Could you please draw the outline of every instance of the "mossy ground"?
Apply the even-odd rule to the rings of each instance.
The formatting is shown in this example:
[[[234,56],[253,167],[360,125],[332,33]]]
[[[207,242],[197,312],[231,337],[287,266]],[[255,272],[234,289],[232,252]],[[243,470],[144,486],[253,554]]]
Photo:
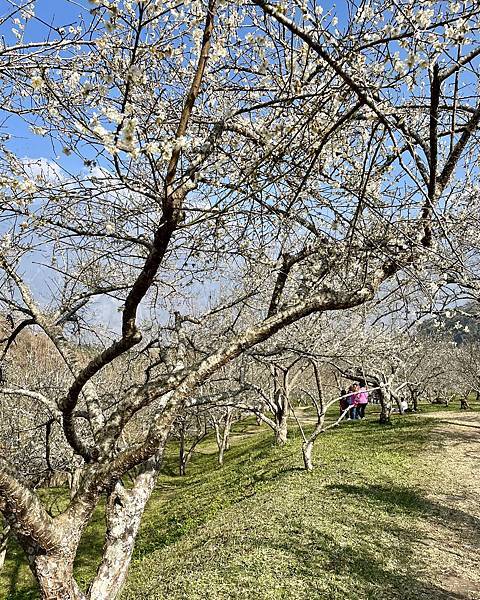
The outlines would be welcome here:
[[[372,414],[365,421],[346,423],[320,437],[315,448],[315,472],[308,474],[302,469],[301,438],[293,426],[287,447],[274,447],[272,432],[249,421],[237,424],[224,467],[217,467],[213,441],[207,440],[195,455],[186,477],[176,476],[176,458],[173,448],[167,458],[162,476],[148,506],[136,547],[126,587],[122,596],[125,600],[144,599],[293,599],[438,599],[475,597],[454,595],[437,580],[419,546],[430,527],[440,520],[449,519],[455,529],[455,516],[440,503],[431,500],[431,491],[442,487],[442,474],[431,454],[430,445],[436,421],[428,415],[394,416],[391,426],[380,426]],[[25,599],[38,596],[20,550],[12,543],[4,569],[0,574],[0,598]],[[83,538],[76,567],[77,580],[85,587],[95,570],[102,546],[102,511],[100,506]],[[60,509],[64,500],[63,491],[49,492],[49,501]]]

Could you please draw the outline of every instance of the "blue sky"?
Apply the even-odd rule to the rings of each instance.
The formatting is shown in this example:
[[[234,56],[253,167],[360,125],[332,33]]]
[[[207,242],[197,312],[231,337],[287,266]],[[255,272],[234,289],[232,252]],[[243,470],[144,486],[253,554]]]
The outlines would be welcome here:
[[[81,13],[87,20],[92,6],[87,0],[77,0],[73,3],[66,0],[35,0],[35,14],[37,18],[31,19],[27,23],[23,40],[26,43],[40,39],[45,39],[49,31],[48,24],[57,28],[66,27],[77,22]],[[2,115],[0,129],[1,133],[9,133],[12,137],[9,148],[22,157],[37,158],[44,157],[53,159],[59,150],[55,151],[49,138],[33,134],[23,120],[10,115]],[[9,19],[0,29],[0,34],[7,44],[13,44],[17,42],[12,30],[13,22]],[[6,0],[0,0],[0,16],[4,17],[13,13],[12,4]],[[73,161],[66,161],[65,157],[61,157],[62,163],[66,164]],[[50,32],[50,36],[54,39],[58,34]],[[25,0],[20,4],[26,4]]]
[[[49,24],[59,27],[67,25],[76,21],[78,16],[82,13],[88,13],[93,6],[88,0],[76,0],[72,3],[67,0],[35,0],[35,13],[38,18]],[[27,39],[29,31],[34,38],[40,31],[46,29],[39,20],[34,19],[29,24],[27,30]],[[0,0],[0,14],[4,15],[12,12],[12,4],[6,0]],[[26,4],[25,0],[20,4]]]

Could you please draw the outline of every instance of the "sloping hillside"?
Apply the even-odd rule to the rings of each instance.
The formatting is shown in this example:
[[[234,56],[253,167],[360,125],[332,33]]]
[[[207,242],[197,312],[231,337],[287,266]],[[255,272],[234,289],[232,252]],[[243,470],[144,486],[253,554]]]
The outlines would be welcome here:
[[[195,457],[185,478],[175,476],[175,457],[170,455],[156,493],[150,502],[122,599],[214,600],[221,599],[382,599],[480,599],[480,583],[474,569],[480,546],[478,517],[463,509],[452,510],[442,466],[443,448],[438,448],[437,422],[433,416],[396,417],[391,427],[381,427],[373,419],[346,424],[319,439],[316,449],[316,470],[310,475],[301,470],[300,438],[294,436],[284,449],[273,446],[270,432],[251,423],[238,425],[224,468],[216,467],[213,443],[205,443]],[[101,542],[98,534],[101,527],[100,514],[85,536],[76,575],[86,584],[95,566]],[[17,571],[16,582],[12,580],[15,565],[10,559],[1,579],[10,599],[36,598],[24,567]],[[459,486],[449,462],[450,487]],[[455,430],[448,426],[449,435],[455,437]]]
[[[480,340],[480,321],[478,308],[476,304],[473,303],[454,309],[440,311],[435,317],[425,319],[418,327],[418,332],[421,336],[453,341],[458,345],[473,343],[478,343]]]
[[[453,571],[461,554],[462,570],[473,570],[480,542],[473,518],[465,524],[462,513],[454,514],[450,508],[430,499],[432,490],[441,489],[442,483],[435,469],[436,455],[431,450],[431,434],[435,421],[413,416],[397,420],[392,427],[385,429],[373,422],[353,423],[326,435],[317,446],[318,468],[311,476],[300,470],[299,438],[284,449],[272,448],[269,434],[251,435],[252,427],[239,437],[224,470],[215,469],[207,447],[189,477],[182,482],[164,481],[165,486],[173,485],[163,502],[156,501],[144,530],[124,598],[130,600],[143,598],[174,599],[305,599],[309,598],[338,599],[479,598],[459,591],[456,577],[443,581],[442,574]],[[452,530],[476,539],[476,553],[458,548],[446,555],[432,545],[426,553],[426,538],[447,519]],[[199,467],[212,469],[206,476]],[[464,584],[474,588],[475,581]]]

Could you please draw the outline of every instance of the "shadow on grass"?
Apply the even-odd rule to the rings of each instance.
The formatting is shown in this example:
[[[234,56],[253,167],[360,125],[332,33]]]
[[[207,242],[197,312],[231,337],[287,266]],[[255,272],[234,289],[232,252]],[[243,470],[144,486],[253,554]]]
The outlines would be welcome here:
[[[409,545],[414,534],[408,529],[393,528],[392,532],[402,543],[402,557],[404,566],[409,565],[408,569],[396,570],[385,558],[383,551],[388,556],[388,547],[383,548],[379,540],[377,548],[382,549],[382,557],[356,545],[339,545],[333,537],[323,534],[323,539],[317,550],[325,556],[325,562],[316,568],[318,578],[322,576],[322,572],[330,572],[339,577],[345,576],[354,581],[361,595],[355,596],[366,598],[370,600],[396,599],[407,600],[466,600],[471,597],[461,592],[455,592],[440,585],[422,581],[419,574],[415,572],[415,565],[411,561],[413,554]],[[302,549],[295,552],[297,561],[301,562],[311,578],[311,553]]]
[[[352,586],[351,597],[375,600],[471,600],[468,588],[469,581],[458,581],[455,589],[444,587],[441,581],[433,582],[425,581],[422,576],[428,567],[415,550],[416,541],[424,534],[414,527],[412,517],[431,518],[443,520],[450,518],[458,529],[462,528],[463,540],[466,520],[470,519],[468,529],[469,535],[478,537],[478,520],[461,511],[451,511],[407,487],[379,485],[338,485],[325,486],[326,491],[338,493],[345,506],[364,506],[366,513],[362,515],[345,513],[347,533],[336,537],[320,523],[306,525],[304,519],[286,518],[282,540],[246,536],[242,537],[245,555],[249,555],[249,548],[263,547],[269,551],[265,555],[283,557],[285,572],[301,578],[305,586],[305,598],[337,598],[339,593],[345,594],[345,582]],[[390,513],[405,514],[405,520],[391,521],[384,530],[385,524],[379,525],[376,516],[370,516],[365,499],[376,505],[371,515]],[[328,581],[329,590],[320,594],[315,586],[317,581]],[[346,526],[343,520],[336,525]],[[336,523],[330,519],[330,527]],[[343,519],[341,514],[335,518]],[[344,597],[350,597],[348,591]],[[236,586],[233,580],[232,589]],[[237,598],[248,598],[241,595]]]
[[[372,417],[359,423],[348,423],[319,438],[315,446],[316,464],[324,460],[327,468],[309,477],[302,473],[299,438],[291,448],[296,454],[275,450],[270,435],[256,440],[256,446],[242,447],[231,452],[224,471],[215,471],[216,484],[235,488],[233,495],[241,502],[245,489],[257,491],[259,503],[250,502],[243,511],[264,511],[263,504],[280,490],[288,496],[288,486],[275,487],[282,480],[291,478],[292,490],[303,489],[306,496],[318,497],[319,504],[312,503],[308,510],[303,507],[300,493],[295,504],[285,503],[286,511],[281,517],[280,533],[276,532],[275,509],[262,516],[261,526],[245,525],[238,511],[231,530],[214,533],[214,540],[208,527],[191,536],[187,559],[179,552],[178,562],[171,570],[163,571],[162,553],[159,557],[158,570],[161,575],[151,578],[155,598],[182,597],[186,583],[196,579],[195,569],[189,572],[192,557],[198,569],[205,567],[214,582],[221,567],[221,578],[227,580],[237,599],[252,597],[265,598],[256,586],[265,574],[266,586],[271,577],[286,589],[275,588],[279,595],[267,597],[288,598],[290,577],[301,577],[302,598],[349,598],[375,600],[467,600],[469,596],[458,580],[452,590],[443,587],[446,583],[425,581],[423,575],[429,567],[419,551],[417,541],[424,535],[420,529],[415,529],[415,519],[438,524],[448,522],[456,534],[461,533],[463,539],[478,537],[479,520],[460,510],[452,510],[427,498],[414,487],[390,484],[390,468],[402,474],[409,464],[416,464],[431,435],[434,420],[414,415],[394,416],[391,426],[382,426]],[[215,564],[200,559],[212,543]],[[195,510],[202,512],[204,504],[195,498]],[[186,579],[179,579],[176,587],[177,568],[180,573],[187,571]],[[383,483],[369,483],[372,477],[383,477]],[[356,477],[352,484],[345,482],[345,474]],[[180,522],[178,539],[187,531]],[[415,461],[403,460],[398,455],[415,457]],[[197,483],[199,493],[207,489]],[[278,497],[278,503],[283,507],[283,498]],[[359,507],[354,511],[348,511],[348,507]],[[322,507],[322,493],[326,503]],[[227,597],[219,591],[219,598]],[[217,589],[212,588],[212,599]]]
[[[338,491],[349,496],[357,496],[360,500],[367,499],[374,503],[379,504],[391,514],[401,512],[407,516],[421,516],[435,523],[439,523],[461,535],[462,539],[476,546],[480,551],[480,519],[462,510],[443,505],[427,498],[410,488],[388,485],[356,485],[335,484],[326,486],[327,489]]]
[[[156,504],[155,514],[147,509],[143,525],[140,530],[134,552],[134,560],[173,544],[197,528],[214,519],[218,512],[255,494],[254,486],[265,477],[265,482],[274,479],[278,467],[273,436],[266,436],[260,439],[258,437],[248,446],[231,447],[226,454],[226,463],[222,468],[218,465],[216,455],[197,453],[191,463],[186,476],[171,476],[171,465],[163,470],[163,474],[152,497],[152,507]],[[165,495],[164,488],[168,489],[166,501],[170,498],[175,502],[175,510],[162,511],[160,502]],[[258,459],[263,459],[267,473],[258,472]],[[285,468],[285,475],[291,470]],[[294,470],[303,470],[295,467]]]
[[[326,486],[326,489],[335,490],[350,496],[354,495],[369,499],[379,504],[383,504],[388,509],[396,512],[421,513],[431,512],[436,506],[413,489],[408,487],[403,487],[388,485],[380,485],[376,484],[364,485],[331,484]]]
[[[235,598],[245,600],[251,596],[251,587],[259,573],[272,571],[279,580],[284,580],[284,589],[276,588],[282,595],[277,597],[287,598],[289,591],[289,577],[302,581],[303,591],[302,598],[349,598],[375,600],[467,600],[472,598],[466,589],[451,590],[443,587],[441,582],[433,583],[421,579],[426,565],[414,554],[414,544],[420,532],[412,528],[412,523],[405,520],[405,525],[392,523],[388,526],[388,535],[379,527],[375,518],[366,518],[353,525],[351,517],[347,515],[350,525],[348,536],[344,535],[337,538],[320,524],[306,525],[304,519],[286,518],[283,533],[279,540],[260,535],[252,536],[247,529],[241,539],[240,551],[237,541],[233,541],[235,554],[241,551],[247,560],[240,570],[236,561],[232,556],[230,566],[224,566],[224,577],[230,581],[231,589],[236,591]],[[407,489],[389,490],[380,486],[374,486],[373,490],[360,490],[360,495],[371,494],[375,502],[384,505],[397,504],[412,514],[412,506],[416,507],[415,511],[423,514],[430,509],[428,501]],[[248,557],[262,547],[265,551],[260,552],[260,556],[279,557],[275,565],[248,562]],[[359,492],[357,486],[330,486],[330,490],[340,492],[346,502],[351,502],[351,495]],[[201,540],[194,548],[194,553],[203,551],[205,540]],[[222,537],[218,545],[223,546],[230,541]],[[246,586],[244,593],[240,593],[239,582]],[[330,527],[335,524],[330,519]]]
[[[3,567],[1,574],[5,580],[8,580],[7,593],[6,600],[33,600],[39,597],[38,588],[30,576],[31,583],[22,580],[22,574],[26,567],[27,562],[23,551],[15,539],[10,539],[7,550],[7,561]]]
[[[471,443],[480,443],[480,426],[450,421],[442,420],[437,421],[438,425],[442,426],[442,430],[438,432],[435,441],[438,445],[460,446]]]
[[[361,451],[375,453],[379,451],[392,449],[407,456],[416,455],[421,450],[422,446],[431,440],[431,429],[435,421],[427,417],[420,419],[415,415],[395,416],[389,424],[381,424],[377,421],[367,420],[359,423],[355,422],[347,424],[345,430],[348,436]]]

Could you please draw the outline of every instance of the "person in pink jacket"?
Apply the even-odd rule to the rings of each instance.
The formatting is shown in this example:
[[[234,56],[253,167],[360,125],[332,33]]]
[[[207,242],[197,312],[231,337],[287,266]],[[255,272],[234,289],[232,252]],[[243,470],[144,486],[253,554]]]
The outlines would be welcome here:
[[[360,419],[363,419],[365,416],[365,410],[368,403],[368,392],[366,388],[366,383],[364,380],[360,380],[358,386],[355,396],[357,407],[357,414]]]

